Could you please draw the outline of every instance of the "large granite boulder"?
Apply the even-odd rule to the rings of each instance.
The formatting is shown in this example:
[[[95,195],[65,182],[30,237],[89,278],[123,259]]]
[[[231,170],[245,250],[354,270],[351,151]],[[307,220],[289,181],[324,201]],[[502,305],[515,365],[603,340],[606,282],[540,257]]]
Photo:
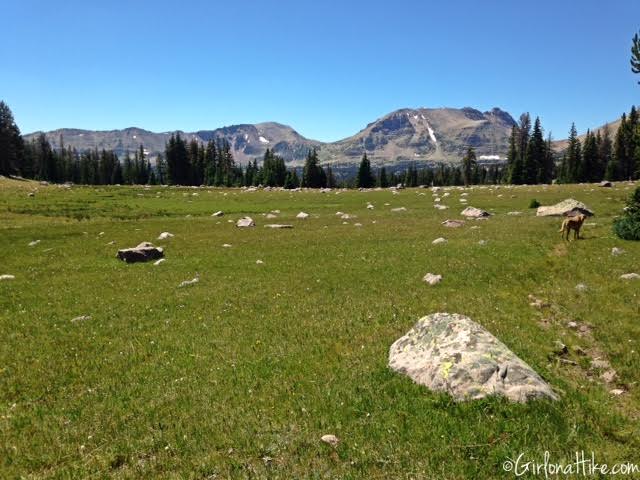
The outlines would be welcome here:
[[[434,313],[419,320],[410,331],[392,344],[389,354],[389,365],[394,371],[408,375],[416,383],[426,386],[431,390],[448,392],[457,400],[467,400],[478,399],[491,395],[501,395],[512,401],[523,402],[537,398],[546,398],[556,400],[557,396],[550,387],[536,372],[489,332],[466,316],[446,313]]]
[[[164,257],[164,253],[162,247],[155,247],[151,242],[143,242],[136,246],[136,247],[118,250],[116,257],[128,263],[143,262],[154,260]]]
[[[537,216],[574,216],[579,214],[583,214],[587,216],[593,216],[594,212],[583,203],[570,198],[551,206],[540,206],[537,210]]]

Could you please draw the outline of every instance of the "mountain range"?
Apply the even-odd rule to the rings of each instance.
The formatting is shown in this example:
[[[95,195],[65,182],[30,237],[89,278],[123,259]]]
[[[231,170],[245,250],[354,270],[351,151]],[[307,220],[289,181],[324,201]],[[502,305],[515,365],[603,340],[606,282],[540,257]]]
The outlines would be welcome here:
[[[323,142],[305,138],[289,126],[274,122],[235,125],[215,129],[192,132],[177,131],[156,133],[135,127],[120,130],[96,131],[66,128],[44,132],[54,148],[59,148],[61,139],[65,146],[72,146],[80,151],[93,148],[114,150],[119,156],[136,151],[141,144],[152,160],[164,151],[165,144],[172,134],[178,133],[188,141],[207,142],[211,140],[226,139],[231,146],[235,160],[243,165],[256,158],[261,159],[266,149],[270,148],[290,165],[302,165],[309,149],[316,148],[322,164],[350,168],[357,165],[365,152],[374,166],[400,166],[413,162],[428,164],[459,162],[469,147],[474,147],[478,160],[485,163],[504,161],[506,157],[511,129],[515,122],[510,114],[498,108],[483,112],[473,108],[425,108],[396,110],[374,121],[353,136],[334,142]],[[25,139],[30,140],[43,132],[36,132],[25,135]],[[555,147],[562,148],[562,140]]]

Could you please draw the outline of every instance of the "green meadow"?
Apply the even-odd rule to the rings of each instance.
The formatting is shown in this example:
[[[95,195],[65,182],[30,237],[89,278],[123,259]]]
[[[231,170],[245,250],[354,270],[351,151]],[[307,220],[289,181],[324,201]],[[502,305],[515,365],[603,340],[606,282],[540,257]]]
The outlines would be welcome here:
[[[519,456],[542,462],[546,450],[554,462],[571,462],[577,451],[594,452],[598,463],[640,462],[640,280],[620,280],[620,275],[640,270],[640,243],[617,240],[610,227],[635,186],[622,182],[609,189],[590,185],[450,188],[438,191],[447,210],[435,210],[432,189],[368,191],[252,191],[208,188],[43,186],[36,182],[1,179],[0,184],[0,274],[16,276],[0,283],[0,477],[37,479],[106,478],[126,479],[327,478],[354,479],[478,479],[515,478],[502,464]],[[514,404],[498,397],[462,403],[418,385],[387,368],[388,347],[422,317],[436,311],[466,314],[494,334],[552,385],[561,400]],[[585,203],[597,213],[583,226],[583,240],[566,242],[559,237],[560,218],[536,217],[531,200],[547,205],[572,197]],[[145,240],[165,248],[166,262],[127,264],[116,259],[117,248],[132,247]],[[494,214],[486,221],[467,220],[463,228],[445,228],[444,219],[461,219],[462,200]],[[255,228],[235,228],[235,220],[248,215],[258,223]],[[441,283],[431,287],[421,280],[427,272],[444,275]],[[319,440],[328,433],[341,439],[336,449]],[[267,229],[266,223],[292,223],[290,230]],[[568,354],[554,354],[557,339],[568,346]],[[198,275],[199,282],[181,289],[177,285]],[[593,359],[605,360],[611,367],[593,368]],[[295,218],[300,210],[311,214],[305,221]],[[265,219],[266,212],[280,210],[276,219]],[[437,237],[447,238],[447,244],[432,245]],[[355,217],[345,220],[336,215],[337,210]],[[611,255],[612,247],[623,248],[623,255]],[[533,307],[531,295],[542,302],[541,308]],[[175,237],[156,240],[165,230]],[[601,376],[614,370],[613,380]]]

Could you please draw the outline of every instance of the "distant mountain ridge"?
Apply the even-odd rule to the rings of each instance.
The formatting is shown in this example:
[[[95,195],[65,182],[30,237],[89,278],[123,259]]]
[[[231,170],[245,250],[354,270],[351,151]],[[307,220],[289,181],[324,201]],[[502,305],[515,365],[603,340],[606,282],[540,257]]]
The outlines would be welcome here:
[[[365,151],[373,165],[395,166],[410,162],[433,164],[459,162],[469,146],[474,148],[480,161],[492,161],[505,160],[511,129],[515,122],[510,114],[498,108],[484,112],[468,107],[462,109],[448,108],[425,108],[396,110],[374,121],[353,136],[334,142],[322,142],[306,138],[289,126],[274,122],[234,125],[215,129],[192,132],[175,131],[157,133],[132,126],[121,130],[96,131],[66,128],[44,132],[54,148],[59,148],[61,136],[64,144],[80,150],[95,149],[112,149],[119,155],[133,152],[143,145],[147,154],[152,158],[164,151],[165,144],[172,133],[178,133],[188,141],[208,142],[209,140],[226,139],[231,146],[235,160],[242,164],[263,156],[266,149],[270,148],[290,165],[301,165],[309,149],[316,148],[322,163],[348,167],[357,164]],[[25,135],[25,139],[30,140],[42,132],[36,132]]]

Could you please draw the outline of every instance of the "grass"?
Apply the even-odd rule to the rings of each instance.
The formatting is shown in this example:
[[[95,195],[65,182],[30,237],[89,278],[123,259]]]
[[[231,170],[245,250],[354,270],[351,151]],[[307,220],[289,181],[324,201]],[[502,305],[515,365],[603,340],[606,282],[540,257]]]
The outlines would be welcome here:
[[[0,179],[0,273],[16,276],[0,284],[0,478],[407,478],[476,479],[514,478],[502,469],[503,462],[522,453],[541,462],[546,449],[554,461],[570,461],[576,450],[593,451],[600,463],[639,461],[640,302],[637,282],[618,280],[619,275],[639,269],[640,244],[616,239],[610,229],[632,187],[623,183],[610,190],[587,185],[467,190],[470,205],[493,211],[493,218],[451,230],[439,224],[447,218],[459,218],[461,190],[453,189],[442,201],[450,210],[434,210],[431,190],[326,193],[142,187],[58,187]],[[539,372],[561,394],[561,400],[511,404],[498,398],[458,404],[387,369],[388,347],[422,316],[439,311],[463,313],[478,321]],[[581,200],[597,212],[584,229],[583,241],[565,243],[560,239],[558,218],[539,218],[527,207],[533,197],[546,205],[569,197]],[[115,258],[116,249],[135,245],[148,240],[165,247],[167,261],[160,265],[122,263]],[[619,376],[608,385],[588,365],[594,355],[608,359]],[[263,213],[281,209],[277,223],[294,223],[294,230],[265,230]],[[555,339],[568,344],[574,365],[561,362],[552,354]],[[259,227],[239,230],[227,220],[252,215]],[[427,271],[444,275],[443,282],[432,288],[420,281]],[[335,450],[319,441],[328,432],[342,440]],[[540,310],[530,307],[529,293],[551,304]],[[591,327],[583,336],[566,326],[572,320]],[[198,274],[201,282],[185,289],[176,286]],[[339,210],[358,216],[346,224],[334,213]],[[164,230],[176,235],[167,241],[154,240]],[[294,219],[301,209],[312,215],[307,221]],[[448,244],[431,245],[433,238],[446,236]],[[625,255],[611,256],[613,246],[625,248]],[[623,396],[609,394],[612,387],[625,389]],[[576,292],[577,283],[587,284],[587,292]],[[92,319],[70,322],[83,314]],[[225,217],[209,216],[222,209]],[[404,205],[406,212],[389,211]]]

